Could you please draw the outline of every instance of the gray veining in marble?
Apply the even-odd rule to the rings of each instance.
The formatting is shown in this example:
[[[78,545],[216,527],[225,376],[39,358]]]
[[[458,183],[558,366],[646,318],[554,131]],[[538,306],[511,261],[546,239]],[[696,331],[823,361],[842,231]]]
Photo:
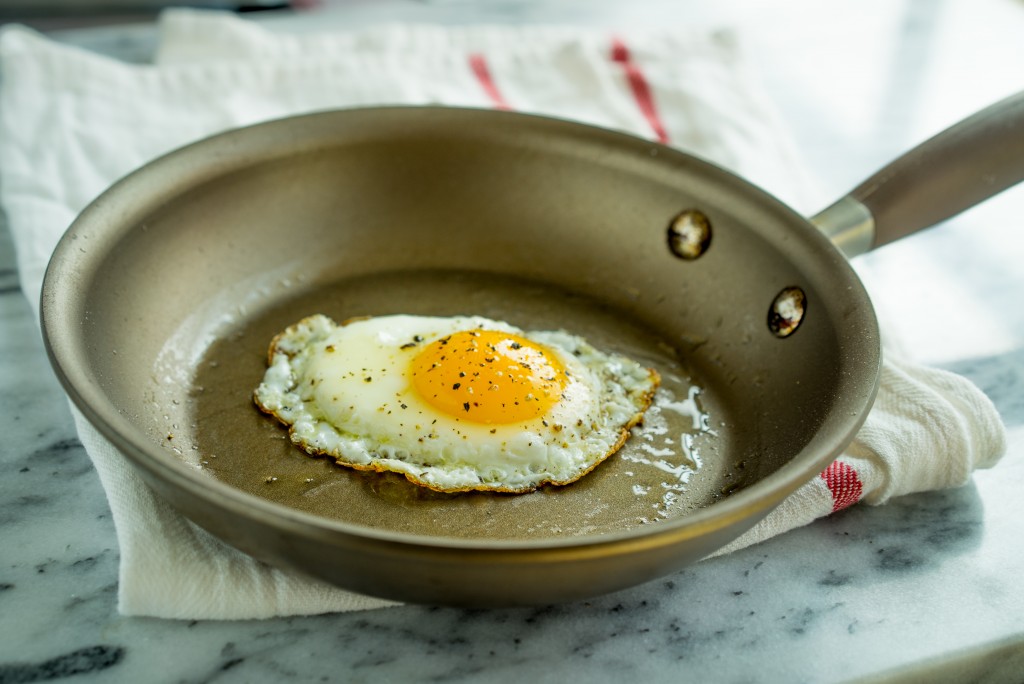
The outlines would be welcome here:
[[[0,683],[41,681],[104,682],[318,682],[322,681],[551,682],[635,681],[796,682],[1024,682],[1024,542],[1020,523],[1024,462],[1024,260],[1024,193],[1017,191],[930,234],[863,260],[867,281],[881,288],[898,281],[899,263],[910,263],[904,286],[884,293],[883,312],[895,316],[901,332],[922,339],[921,354],[977,383],[995,403],[1009,428],[1009,454],[996,469],[977,473],[966,488],[902,497],[878,508],[860,505],[751,549],[695,566],[668,578],[582,604],[523,610],[470,611],[412,606],[360,613],[246,622],[180,622],[120,617],[116,611],[117,544],[102,488],[75,434],[65,399],[47,364],[39,332],[18,284],[13,249],[5,226],[0,231]],[[929,299],[928,289],[914,286],[930,263],[952,270],[947,277],[975,306],[1000,312],[1006,339],[971,337],[969,311],[949,312],[955,325],[938,344],[932,326],[944,303]],[[781,108],[811,164],[827,156],[828,126],[814,117],[821,109],[793,90],[778,93]],[[840,191],[864,172],[863,159],[888,157],[906,143],[906,113],[893,113],[890,134],[856,152],[859,163],[822,173],[825,191]],[[973,5],[980,12],[1024,12],[1020,2],[995,0]],[[928,43],[899,20],[864,17],[864,25],[903,31]],[[966,3],[937,3],[960,22]],[[768,78],[777,84],[799,75],[797,70]],[[777,56],[786,69],[797,63],[793,54]],[[960,84],[973,76],[953,74],[947,82]],[[450,14],[460,3],[434,3]],[[960,353],[966,344],[977,344],[977,353]],[[800,10],[813,13],[812,3],[796,3]],[[911,81],[910,71],[890,83]],[[962,254],[982,232],[987,237]],[[855,94],[875,92],[863,83]],[[884,17],[880,2],[869,5]]]

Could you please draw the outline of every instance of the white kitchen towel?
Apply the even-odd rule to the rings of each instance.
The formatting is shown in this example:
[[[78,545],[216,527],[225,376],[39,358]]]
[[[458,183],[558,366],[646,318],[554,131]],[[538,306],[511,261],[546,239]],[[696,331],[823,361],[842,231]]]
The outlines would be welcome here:
[[[90,200],[121,176],[163,152],[226,128],[317,109],[376,104],[442,104],[506,108],[574,119],[634,133],[697,153],[753,180],[803,210],[811,200],[799,166],[765,99],[748,79],[728,34],[621,33],[564,28],[395,26],[297,36],[277,34],[231,15],[177,10],[160,18],[161,39],[155,65],[131,65],[55,43],[24,28],[8,27],[0,35],[0,198],[14,236],[23,291],[35,307],[46,262],[62,232]],[[236,619],[339,611],[389,605],[259,564],[195,527],[151,494],[116,450],[75,412],[80,437],[99,473],[112,510],[121,553],[119,607],[124,614],[194,619]],[[849,451],[726,551],[734,550],[807,523],[860,500],[878,504],[896,495],[966,483],[973,468],[993,466],[1005,449],[1004,431],[992,403],[965,378],[891,358],[886,360],[878,401]]]

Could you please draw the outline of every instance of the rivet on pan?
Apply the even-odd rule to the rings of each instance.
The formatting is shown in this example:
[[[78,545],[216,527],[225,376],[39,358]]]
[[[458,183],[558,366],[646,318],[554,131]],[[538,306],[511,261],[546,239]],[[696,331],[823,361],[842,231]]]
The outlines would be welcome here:
[[[692,260],[701,256],[707,249],[711,240],[711,224],[708,218],[700,211],[693,209],[688,209],[677,215],[671,222],[667,230],[669,248],[677,257],[688,260]]]
[[[768,314],[768,326],[774,335],[780,338],[787,337],[797,330],[803,319],[806,311],[807,301],[804,292],[798,287],[786,287],[775,297]]]

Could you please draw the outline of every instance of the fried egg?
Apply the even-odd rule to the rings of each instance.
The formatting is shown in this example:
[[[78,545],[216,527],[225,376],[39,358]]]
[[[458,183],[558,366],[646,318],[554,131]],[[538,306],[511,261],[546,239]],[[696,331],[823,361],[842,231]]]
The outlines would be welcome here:
[[[623,356],[600,352],[581,338],[562,331],[525,332],[506,323],[476,316],[438,317],[396,315],[356,319],[339,325],[324,315],[309,316],[274,337],[269,349],[267,370],[254,395],[256,405],[288,426],[292,442],[311,454],[330,456],[342,465],[358,469],[400,473],[414,483],[443,492],[479,490],[526,493],[544,484],[564,485],[576,481],[621,447],[649,405],[660,380],[657,372]]]

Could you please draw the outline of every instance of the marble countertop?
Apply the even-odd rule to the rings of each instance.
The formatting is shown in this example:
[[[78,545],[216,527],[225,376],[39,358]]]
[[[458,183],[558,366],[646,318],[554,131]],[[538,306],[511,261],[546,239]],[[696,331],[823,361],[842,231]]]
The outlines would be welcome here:
[[[66,401],[48,365],[37,328],[19,285],[11,239],[4,225],[0,230],[0,683],[60,680],[79,682],[542,681],[890,682],[1024,682],[1024,538],[1021,527],[1024,454],[1024,187],[1016,188],[937,228],[856,260],[889,334],[917,359],[966,375],[992,397],[1008,428],[1009,450],[1001,463],[960,489],[902,497],[880,507],[859,505],[760,545],[692,567],[668,578],[584,603],[535,609],[476,611],[422,607],[248,622],[186,622],[126,618],[116,613],[117,544],[104,493],[73,427]],[[321,19],[356,25],[396,18],[450,23],[476,21],[733,26],[750,57],[752,78],[762,79],[819,187],[821,205],[843,193],[896,154],[974,110],[1024,87],[1024,3],[1014,0],[788,2],[785,10],[737,0],[718,3],[637,2],[625,7],[609,3],[486,2],[328,2]],[[152,29],[144,25],[65,33],[63,39],[127,58],[144,60]],[[308,16],[278,20],[285,30],[309,24]]]

